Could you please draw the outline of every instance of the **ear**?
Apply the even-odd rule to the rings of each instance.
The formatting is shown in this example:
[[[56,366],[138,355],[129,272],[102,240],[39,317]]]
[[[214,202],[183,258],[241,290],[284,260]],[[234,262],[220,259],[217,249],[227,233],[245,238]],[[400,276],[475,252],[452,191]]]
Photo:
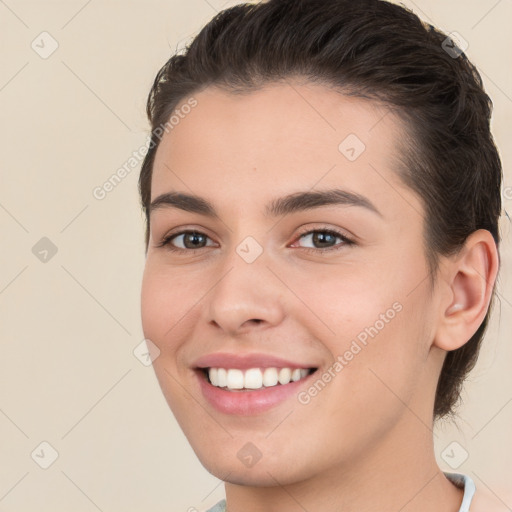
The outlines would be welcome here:
[[[454,256],[448,258],[442,272],[441,278],[444,289],[443,298],[440,302],[438,324],[433,345],[447,351],[452,351],[464,345],[475,333],[484,319],[488,309],[497,275],[499,264],[499,257],[496,244],[490,232],[483,229],[474,232],[469,236],[461,250]]]

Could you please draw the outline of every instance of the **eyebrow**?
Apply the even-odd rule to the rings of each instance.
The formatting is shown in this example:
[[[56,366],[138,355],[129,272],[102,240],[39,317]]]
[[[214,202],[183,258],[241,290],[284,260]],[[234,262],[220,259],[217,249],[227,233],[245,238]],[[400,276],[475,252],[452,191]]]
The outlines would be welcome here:
[[[369,199],[359,194],[340,189],[328,189],[330,190],[299,192],[293,193],[270,201],[265,210],[265,216],[277,217],[330,205],[355,206],[364,208],[382,217],[384,216]],[[181,192],[167,192],[156,197],[150,204],[149,212],[163,208],[174,208],[189,212],[203,215],[213,218],[220,218],[213,205],[207,200],[198,196]]]

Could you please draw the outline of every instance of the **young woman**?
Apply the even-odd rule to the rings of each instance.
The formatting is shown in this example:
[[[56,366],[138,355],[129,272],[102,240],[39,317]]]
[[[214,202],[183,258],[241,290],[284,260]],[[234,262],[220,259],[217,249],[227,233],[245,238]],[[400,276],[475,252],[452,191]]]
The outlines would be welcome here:
[[[447,512],[500,510],[485,500],[468,475],[442,472],[435,461],[432,431],[434,420],[453,413],[465,375],[474,365],[487,324],[498,270],[501,163],[489,129],[491,105],[478,74],[455,42],[402,7],[378,0],[271,0],[264,3],[239,5],[219,13],[197,36],[184,53],[173,56],[158,72],[147,103],[153,138],[140,175],[140,191],[147,222],[146,263],[142,288],[142,321],[145,336],[161,351],[153,364],[164,396],[205,469],[225,481],[226,499],[211,510],[232,512],[351,511]]]

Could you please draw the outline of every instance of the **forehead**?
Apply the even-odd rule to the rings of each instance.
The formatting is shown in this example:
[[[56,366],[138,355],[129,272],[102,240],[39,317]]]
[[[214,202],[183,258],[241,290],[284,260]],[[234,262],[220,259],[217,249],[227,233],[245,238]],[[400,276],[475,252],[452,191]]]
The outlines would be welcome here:
[[[152,199],[157,195],[172,188],[209,194],[223,190],[226,198],[236,199],[236,190],[251,190],[253,198],[290,192],[295,188],[312,188],[316,186],[344,186],[349,189],[372,189],[373,197],[397,194],[397,188],[404,188],[403,194],[413,194],[397,176],[399,144],[405,134],[400,119],[385,106],[368,100],[348,96],[324,85],[289,82],[271,84],[250,93],[237,94],[210,87],[194,95],[194,104],[187,98],[176,107],[177,120],[163,136],[156,155],[152,183]],[[187,102],[196,106],[179,111]]]

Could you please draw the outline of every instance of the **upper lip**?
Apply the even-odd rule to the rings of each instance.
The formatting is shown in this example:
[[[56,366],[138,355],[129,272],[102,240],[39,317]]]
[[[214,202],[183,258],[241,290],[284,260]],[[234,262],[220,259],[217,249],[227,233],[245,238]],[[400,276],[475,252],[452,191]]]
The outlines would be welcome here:
[[[279,368],[316,368],[317,366],[307,363],[303,363],[287,360],[283,358],[271,355],[259,353],[244,354],[224,353],[212,353],[198,358],[192,365],[196,368],[234,368],[239,369],[262,368],[268,368],[272,367]]]

